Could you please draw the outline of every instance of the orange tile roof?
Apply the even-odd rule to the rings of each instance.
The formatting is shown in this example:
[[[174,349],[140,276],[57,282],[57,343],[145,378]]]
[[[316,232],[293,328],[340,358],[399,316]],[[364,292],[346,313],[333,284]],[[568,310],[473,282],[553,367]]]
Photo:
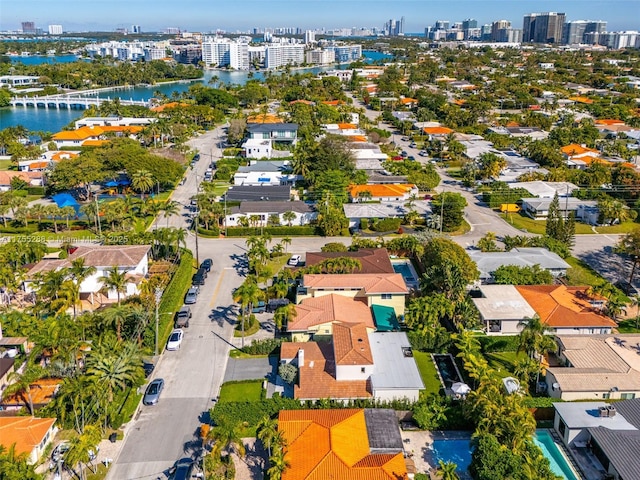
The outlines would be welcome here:
[[[300,103],[308,105],[315,105],[315,102],[307,100],[301,99],[297,100],[295,100],[288,103],[291,104],[295,104]]]
[[[303,284],[306,288],[327,290],[335,288],[354,288],[363,289],[365,294],[398,293],[407,294],[408,291],[401,274],[395,273],[391,274],[306,274],[303,278]]]
[[[468,102],[467,101],[463,99],[458,99],[453,101],[452,103],[457,104],[455,105],[461,106]]]
[[[367,141],[367,137],[362,135],[352,135],[348,137],[347,137],[349,141],[356,142],[365,142]]]
[[[355,124],[351,123],[338,123],[338,128],[342,130],[351,129],[356,129],[359,127]]]
[[[334,353],[336,365],[373,365],[373,360],[368,337],[367,325],[360,323],[346,323],[340,322],[333,325],[333,335]]]
[[[392,197],[403,196],[416,188],[414,184],[374,184],[370,185],[364,184],[366,185],[354,185],[350,186],[350,196],[353,198],[357,198],[360,192],[369,192],[373,198],[380,197]]]
[[[30,389],[33,405],[45,405],[52,401],[54,396],[62,382],[60,379],[41,379],[30,385]],[[26,394],[18,393],[4,398],[0,403],[1,405],[8,406],[28,406],[28,400]]]
[[[281,359],[290,359],[297,358],[299,349],[304,351],[304,365],[298,368],[298,381],[294,388],[294,398],[304,400],[326,398],[345,399],[368,398],[372,396],[368,382],[364,380],[345,380],[337,381],[336,376],[336,367],[333,344],[328,342],[286,342],[282,344],[280,356]]]
[[[102,126],[99,128],[103,129],[105,133],[110,132],[119,132],[131,134],[135,134],[141,132],[144,128],[140,126],[129,125],[131,126]]]
[[[29,170],[43,169],[48,167],[50,162],[44,161],[40,162],[34,162],[28,165]]]
[[[404,480],[408,479],[406,466],[402,453],[371,454],[364,409],[344,409],[342,410],[302,410],[290,411],[284,410],[279,413],[278,427],[287,441],[286,457],[291,466],[282,473],[282,480]]]
[[[570,157],[578,155],[582,155],[586,153],[594,153],[600,156],[600,152],[597,150],[584,147],[582,145],[574,143],[560,148],[561,152]]]
[[[588,327],[616,327],[616,323],[611,319],[592,307],[587,294],[587,287],[547,285],[536,285],[532,286],[515,286],[519,292],[540,317],[541,321],[553,328]]]
[[[418,101],[417,99],[411,98],[405,97],[407,98],[401,98],[400,101],[401,103],[407,105],[405,104],[417,103]]]
[[[170,102],[165,104],[164,104],[153,107],[149,110],[156,112],[161,112],[169,108],[185,107],[189,106],[189,104],[180,102]]]
[[[0,444],[8,448],[15,443],[15,450],[18,455],[25,454],[30,455],[34,448],[40,444],[48,432],[56,422],[57,418],[19,417],[0,417]]]
[[[625,123],[626,122],[620,120],[614,119],[598,119],[600,120],[595,120],[595,125],[624,125]]]
[[[377,90],[377,86],[373,85],[369,86],[367,86],[364,88],[368,91],[366,92],[376,92]]]
[[[273,114],[258,114],[251,116],[247,117],[247,123],[284,123],[284,120],[278,116]]]
[[[375,329],[373,318],[370,309],[364,301],[336,294],[330,294],[317,297],[304,299],[300,304],[294,306],[298,315],[287,323],[287,331],[291,332],[296,331],[306,331],[315,326],[338,321],[346,321],[365,324],[369,328]]]
[[[28,183],[30,183],[32,179],[42,178],[42,174],[40,173],[21,171],[6,171],[0,170],[0,185],[9,185],[14,178],[18,178]]]
[[[569,97],[569,100],[571,100],[578,103],[588,104],[592,104],[593,102],[594,101],[586,97],[580,96],[576,96],[574,97]]]
[[[97,138],[104,133],[103,127],[99,126],[84,126],[78,129],[69,131],[62,131],[55,134],[52,137],[53,140],[67,140],[71,141],[78,140],[85,140],[93,137]]]
[[[345,103],[344,101],[340,100],[333,100],[331,101],[323,101],[320,103],[327,105],[333,106],[344,105]]]
[[[97,147],[105,145],[103,144],[109,143],[109,140],[87,140],[82,143],[82,147],[88,146]]]
[[[439,126],[437,127],[427,127],[423,128],[423,130],[426,134],[435,135],[446,135],[450,134],[454,132],[455,131],[451,129],[446,127]]]
[[[80,154],[77,153],[64,151],[59,151],[55,153],[54,153],[51,158],[52,161],[57,162],[63,159],[72,158],[76,157]]]

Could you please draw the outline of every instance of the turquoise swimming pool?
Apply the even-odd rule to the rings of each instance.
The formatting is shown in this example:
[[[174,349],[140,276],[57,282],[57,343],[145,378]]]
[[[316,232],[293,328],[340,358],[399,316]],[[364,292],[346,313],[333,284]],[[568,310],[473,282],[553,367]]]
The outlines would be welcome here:
[[[445,462],[451,462],[456,463],[457,467],[456,471],[460,474],[466,474],[472,458],[471,440],[467,438],[463,439],[451,439],[443,438],[433,440],[432,448],[435,461],[441,460]],[[553,472],[564,480],[579,480],[556,444],[548,430],[537,430],[533,438],[534,443],[540,448],[544,456],[549,460],[551,469]]]

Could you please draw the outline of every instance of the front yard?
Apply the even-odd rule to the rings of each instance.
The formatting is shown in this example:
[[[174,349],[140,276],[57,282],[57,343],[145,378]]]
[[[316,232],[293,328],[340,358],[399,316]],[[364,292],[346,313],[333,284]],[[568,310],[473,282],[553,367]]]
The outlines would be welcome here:
[[[250,380],[248,381],[227,382],[222,385],[220,393],[219,402],[223,403],[234,402],[257,402],[261,400],[263,391],[262,386],[263,380]]]

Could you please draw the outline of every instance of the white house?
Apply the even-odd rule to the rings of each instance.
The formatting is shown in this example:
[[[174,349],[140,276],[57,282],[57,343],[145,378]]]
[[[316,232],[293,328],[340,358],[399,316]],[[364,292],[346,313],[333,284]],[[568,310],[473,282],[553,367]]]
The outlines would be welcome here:
[[[246,166],[240,166],[234,176],[234,185],[239,186],[265,186],[292,185],[303,177],[293,174],[289,160],[257,161],[253,160]]]
[[[478,288],[482,297],[471,298],[478,310],[487,335],[517,335],[523,329],[522,322],[535,316],[536,312],[527,302],[514,286],[510,285],[483,285]]]
[[[277,215],[279,220],[280,225],[288,225],[297,226],[306,225],[317,219],[317,212],[313,206],[301,201],[250,201],[242,202],[239,206],[231,208],[231,212],[225,216],[226,227],[240,226],[242,222],[241,218],[251,219],[253,216],[257,221],[257,226],[267,226],[271,217]],[[290,221],[284,219],[284,214],[288,212],[293,212],[296,216]]]
[[[559,209],[561,214],[566,217],[569,213],[573,212],[579,220],[583,218],[579,215],[586,215],[593,207],[597,208],[597,201],[584,200],[573,197],[559,198]],[[544,219],[548,216],[549,208],[553,200],[550,198],[522,198],[522,211],[534,219]],[[588,219],[592,217],[588,216],[584,217]]]
[[[245,157],[258,159],[263,158],[271,158],[272,152],[272,145],[270,140],[266,139],[250,138],[245,140],[241,147],[243,149]]]
[[[480,280],[486,282],[491,282],[493,272],[502,266],[532,267],[537,264],[541,269],[549,271],[555,277],[565,275],[570,265],[562,259],[559,255],[544,248],[523,247],[514,248],[507,252],[483,252],[476,250],[469,252],[469,256],[476,264],[480,273]]]
[[[104,117],[87,117],[80,119],[75,122],[75,128],[79,129],[86,126],[88,127],[95,126],[116,126],[120,127],[129,126],[141,126],[143,127],[157,121],[157,118],[145,117],[132,117],[110,116]]]
[[[95,294],[104,291],[104,285],[101,280],[113,267],[117,267],[118,271],[126,274],[127,280],[125,291],[119,294],[123,298],[140,293],[139,287],[140,281],[148,274],[148,254],[151,247],[147,245],[117,245],[111,246],[91,245],[74,248],[66,259],[46,259],[42,260],[30,268],[26,275],[27,279],[24,283],[24,290],[28,293],[35,289],[33,284],[36,277],[49,271],[70,268],[75,259],[84,258],[84,267],[93,267],[97,270],[80,284],[81,299],[87,299],[93,304]],[[112,289],[106,292],[107,299],[114,300],[118,298],[118,293]]]

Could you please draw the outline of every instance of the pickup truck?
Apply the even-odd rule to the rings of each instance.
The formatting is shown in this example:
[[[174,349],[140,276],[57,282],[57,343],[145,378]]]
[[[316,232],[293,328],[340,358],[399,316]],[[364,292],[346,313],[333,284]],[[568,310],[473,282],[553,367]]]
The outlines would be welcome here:
[[[192,315],[190,308],[184,304],[176,314],[174,326],[176,328],[189,328],[189,321]]]

